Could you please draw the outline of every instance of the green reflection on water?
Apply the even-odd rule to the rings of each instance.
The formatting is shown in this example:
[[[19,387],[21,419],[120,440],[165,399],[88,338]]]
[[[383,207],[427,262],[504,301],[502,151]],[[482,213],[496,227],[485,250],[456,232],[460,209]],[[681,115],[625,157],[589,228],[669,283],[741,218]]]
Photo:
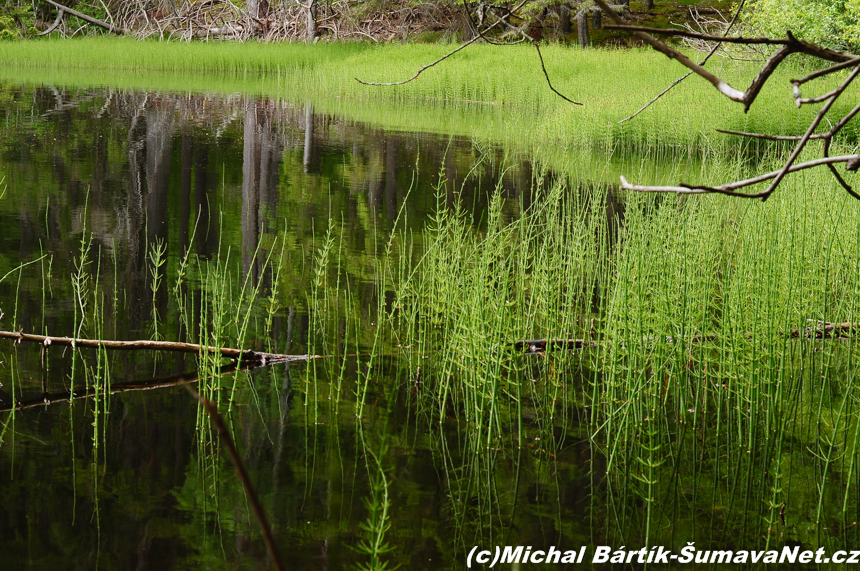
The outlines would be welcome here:
[[[372,562],[359,543],[379,538],[396,548],[380,560],[408,568],[462,567],[470,547],[515,544],[571,549],[599,544],[761,548],[795,541],[834,548],[856,544],[857,428],[854,343],[791,339],[783,332],[811,326],[805,320],[853,321],[858,297],[858,252],[854,204],[831,195],[831,183],[810,174],[761,207],[719,199],[619,196],[610,182],[632,167],[652,180],[733,175],[772,161],[775,150],[710,156],[658,147],[620,152],[578,149],[541,164],[528,151],[470,139],[381,130],[312,107],[249,97],[8,86],[0,94],[6,122],[0,134],[0,170],[10,188],[0,203],[0,275],[44,253],[49,257],[0,281],[3,330],[127,339],[164,338],[332,357],[308,363],[219,375],[220,360],[49,349],[47,371],[37,348],[3,342],[0,382],[20,399],[91,382],[103,397],[5,414],[0,466],[5,560],[20,567],[230,567],[265,566],[267,555],[239,483],[205,417],[181,388],[106,395],[109,384],[201,369],[200,391],[221,404],[291,568],[357,568]],[[570,337],[596,341],[590,349],[525,357],[513,349],[513,340]],[[161,283],[154,283],[150,253],[157,243],[166,247]]]

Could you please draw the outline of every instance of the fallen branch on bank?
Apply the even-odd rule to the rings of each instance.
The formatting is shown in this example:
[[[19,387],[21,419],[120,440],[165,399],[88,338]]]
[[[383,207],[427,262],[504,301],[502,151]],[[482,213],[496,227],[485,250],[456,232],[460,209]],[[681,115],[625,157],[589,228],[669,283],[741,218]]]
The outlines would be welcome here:
[[[92,348],[102,348],[112,350],[142,350],[192,353],[200,355],[209,354],[219,354],[225,358],[236,359],[246,363],[257,363],[261,365],[308,360],[320,358],[316,355],[293,355],[261,352],[231,348],[217,347],[178,342],[145,340],[121,341],[59,337],[28,334],[21,332],[0,331],[0,339],[8,339],[19,343],[23,342],[38,343],[47,348],[54,345],[75,348],[85,347]]]

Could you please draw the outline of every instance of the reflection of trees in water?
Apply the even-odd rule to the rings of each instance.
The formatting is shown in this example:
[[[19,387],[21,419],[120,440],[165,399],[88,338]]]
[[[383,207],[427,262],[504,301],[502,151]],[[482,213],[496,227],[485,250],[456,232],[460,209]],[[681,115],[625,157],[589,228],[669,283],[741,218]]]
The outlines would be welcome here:
[[[265,234],[273,232],[275,228],[269,220],[277,218],[278,198],[278,182],[279,168],[283,152],[283,146],[273,124],[275,117],[275,105],[269,101],[260,101],[249,98],[245,101],[242,184],[242,266],[245,273],[250,274],[255,281],[261,277],[261,271],[266,259],[266,252],[261,250],[255,259],[255,253]]]

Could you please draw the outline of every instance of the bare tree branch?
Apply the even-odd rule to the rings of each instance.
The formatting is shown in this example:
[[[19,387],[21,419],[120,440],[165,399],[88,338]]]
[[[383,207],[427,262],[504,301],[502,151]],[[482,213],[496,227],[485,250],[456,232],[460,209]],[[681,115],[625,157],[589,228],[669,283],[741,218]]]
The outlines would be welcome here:
[[[636,117],[676,86],[682,82],[695,72],[691,70],[671,84],[656,96],[631,115],[619,121],[618,124],[621,124]],[[739,5],[732,19],[728,25],[724,33],[725,38],[736,23],[739,16],[745,5],[746,0],[742,0]],[[698,64],[704,66],[707,62],[722,46],[722,42],[717,42],[704,58]]]
[[[810,137],[818,126],[834,103],[837,99],[857,76],[860,71],[860,66],[858,66],[832,95],[819,111],[815,118],[810,124],[805,134],[799,141],[795,149],[779,173],[772,181],[768,188],[761,197],[764,201],[774,191],[790,168],[793,163],[801,153]]]
[[[551,91],[566,101],[575,105],[582,105],[582,103],[572,100],[560,92],[552,85],[538,42],[524,31],[515,27],[507,19],[523,6],[527,0],[523,0],[514,8],[500,15],[496,14],[496,22],[482,28],[483,18],[479,18],[477,22],[473,19],[466,0],[464,0],[463,5],[466,17],[471,25],[475,28],[476,36],[462,44],[450,52],[429,64],[422,66],[415,75],[403,81],[386,83],[376,82],[367,82],[355,77],[356,81],[365,85],[384,86],[402,85],[415,80],[426,70],[436,65],[477,41],[482,40],[495,45],[503,45],[503,42],[498,42],[488,37],[487,33],[502,24],[513,29],[525,40],[532,42],[538,54],[542,70]],[[499,6],[489,5],[488,7],[497,10]],[[481,4],[482,9],[485,4]]]
[[[714,187],[681,184],[677,186],[652,186],[638,185],[629,183],[625,177],[621,176],[621,189],[643,192],[659,192],[683,194],[699,194],[716,193],[747,198],[762,198],[768,195],[767,191],[755,193],[740,193],[735,190],[776,178],[783,171],[781,169],[751,178]],[[838,163],[848,163],[853,160],[860,160],[860,155],[856,154],[820,158],[810,161],[789,166],[786,172],[791,173],[823,165]]]
[[[800,79],[792,80],[793,84],[798,86],[810,81],[837,71],[851,67],[860,64],[860,57],[853,57],[833,66],[814,72]]]
[[[284,567],[272,532],[267,520],[265,510],[260,502],[223,418],[219,413],[216,405],[202,396],[188,384],[182,384],[188,391],[201,405],[210,417],[234,466],[236,472],[244,488],[247,497],[260,526],[266,545],[275,567],[279,571],[284,571]]]
[[[124,33],[124,30],[102,21],[82,13],[63,5],[59,4],[53,0],[44,0],[58,9],[87,22],[106,29],[111,32],[119,35]]]
[[[257,362],[268,363],[294,361],[303,361],[318,358],[318,356],[304,355],[285,355],[259,352],[248,350],[200,345],[189,343],[145,340],[123,341],[61,337],[43,336],[11,331],[0,331],[0,338],[14,341],[18,343],[25,342],[38,343],[46,347],[54,345],[58,346],[100,348],[111,350],[144,350],[182,352],[195,354],[210,353],[219,354],[225,358],[240,359],[244,362]]]
[[[533,44],[536,49],[540,59],[541,67],[545,76],[548,85],[551,90],[564,100],[569,102],[575,105],[583,105],[583,104],[572,100],[567,97],[554,88],[551,83],[550,78],[546,69],[539,45],[538,41],[532,41]]]
[[[361,84],[375,86],[392,86],[405,84],[415,80],[426,70],[436,65],[452,56],[463,49],[479,40],[481,36],[475,36],[474,38],[462,44],[453,50],[429,64],[421,66],[417,72],[411,77],[405,80],[396,82],[390,82],[386,83],[382,82],[372,82],[364,81],[356,77],[355,80]]]
[[[57,16],[55,20],[51,26],[42,32],[37,35],[42,36],[48,35],[56,29],[61,23],[65,12],[63,8],[57,8]]]
[[[717,36],[685,30],[668,30],[631,25],[607,6],[604,0],[594,1],[617,24],[606,28],[626,30],[665,55],[678,61],[708,81],[731,100],[742,103],[747,111],[779,65],[791,54],[802,53],[837,64],[791,81],[795,103],[799,107],[806,104],[824,103],[802,136],[791,136],[751,133],[718,129],[719,132],[753,138],[776,141],[797,141],[796,146],[780,169],[752,178],[712,187],[681,184],[677,186],[648,186],[631,184],[622,176],[622,189],[644,192],[672,192],[683,194],[720,193],[738,197],[767,199],[776,189],[787,174],[825,164],[843,189],[858,200],[860,196],[834,167],[835,163],[845,162],[848,172],[860,168],[860,155],[844,155],[832,158],[828,153],[834,137],[860,110],[860,103],[825,133],[814,133],[836,102],[860,73],[860,57],[830,49],[798,39],[788,30],[784,39]],[[664,42],[653,37],[651,33],[677,37],[750,45],[759,44],[780,46],[767,60],[746,90],[741,92],[688,58]],[[799,87],[809,81],[852,67],[854,71],[836,88],[818,96],[803,98]],[[809,141],[815,139],[824,140],[823,158],[794,165]],[[770,180],[766,189],[755,193],[739,192],[742,188]]]
[[[803,137],[799,135],[795,136],[776,135],[757,133],[744,132],[724,129],[716,129],[717,132],[733,135],[776,141],[798,141]],[[827,137],[827,133],[811,135],[808,139],[821,139]]]

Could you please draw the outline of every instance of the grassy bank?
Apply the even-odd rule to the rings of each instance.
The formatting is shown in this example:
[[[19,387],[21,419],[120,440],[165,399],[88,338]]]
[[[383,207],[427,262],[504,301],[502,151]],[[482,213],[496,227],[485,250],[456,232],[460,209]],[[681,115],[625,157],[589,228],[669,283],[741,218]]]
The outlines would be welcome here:
[[[533,47],[473,46],[426,72],[416,81],[403,86],[381,87],[361,85],[355,79],[386,82],[402,80],[451,49],[447,45],[291,44],[197,44],[145,42],[113,38],[92,38],[79,40],[1,43],[0,52],[0,80],[154,90],[244,92],[299,102],[312,101],[320,112],[336,113],[386,128],[464,134],[542,152],[555,152],[558,148],[583,147],[605,149],[659,147],[695,153],[723,150],[738,144],[736,140],[713,132],[716,127],[796,134],[812,117],[812,109],[796,110],[791,99],[788,80],[803,70],[788,65],[768,84],[751,112],[746,115],[702,80],[692,77],[634,121],[617,124],[685,72],[683,68],[650,50],[585,50],[557,45],[544,46],[544,58],[555,88],[584,105],[575,107],[549,91]],[[732,63],[719,70],[735,85],[746,86],[757,70],[754,64]],[[832,85],[828,83],[818,86],[823,92]]]

